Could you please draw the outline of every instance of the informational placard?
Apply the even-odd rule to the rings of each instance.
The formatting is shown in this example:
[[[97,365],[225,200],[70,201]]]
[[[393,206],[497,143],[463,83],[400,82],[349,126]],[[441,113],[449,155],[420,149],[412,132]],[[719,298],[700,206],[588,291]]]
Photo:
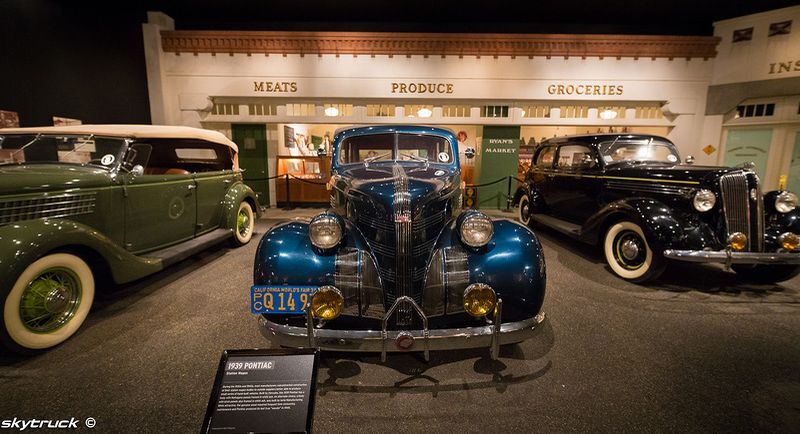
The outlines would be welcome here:
[[[222,355],[201,432],[264,433],[311,432],[313,415],[318,353],[316,349],[270,349],[266,350],[226,350]]]

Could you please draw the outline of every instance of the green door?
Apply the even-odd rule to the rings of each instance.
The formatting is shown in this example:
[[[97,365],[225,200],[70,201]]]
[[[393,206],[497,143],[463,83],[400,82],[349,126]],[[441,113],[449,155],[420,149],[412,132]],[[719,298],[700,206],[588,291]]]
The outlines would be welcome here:
[[[480,153],[476,165],[476,184],[486,184],[502,178],[502,181],[492,185],[478,188],[477,194],[479,207],[484,208],[505,209],[507,202],[508,176],[517,176],[519,157],[520,126],[484,126]],[[515,180],[512,184],[512,189],[516,184]]]
[[[754,169],[761,179],[765,177],[772,136],[772,129],[730,129],[728,133],[726,144],[725,166],[737,166],[743,163],[750,162],[756,163]]]
[[[800,132],[795,134],[795,139],[790,167],[789,176],[786,188],[790,191],[796,192],[800,191]]]
[[[269,204],[268,163],[266,132],[266,125],[262,124],[232,124],[232,137],[239,149],[239,167],[244,170],[243,174],[244,182],[253,189],[258,198],[260,205],[266,206]]]
[[[125,233],[126,247],[129,251],[137,253],[152,250],[192,238],[195,234],[196,214],[196,184],[192,174],[187,172],[183,174],[148,174],[137,176],[129,175],[127,184]]]

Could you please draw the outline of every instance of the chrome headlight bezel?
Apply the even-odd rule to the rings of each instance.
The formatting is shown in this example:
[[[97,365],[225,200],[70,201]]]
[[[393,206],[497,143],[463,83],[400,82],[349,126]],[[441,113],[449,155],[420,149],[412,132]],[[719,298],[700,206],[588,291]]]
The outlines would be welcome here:
[[[692,201],[694,209],[700,212],[705,212],[709,211],[715,207],[716,201],[716,196],[714,192],[710,190],[706,189],[699,189],[695,194]]]
[[[781,213],[787,213],[796,209],[798,201],[797,195],[789,191],[783,191],[776,196],[774,206],[776,210]]]
[[[322,250],[329,250],[339,245],[343,237],[343,228],[338,218],[330,214],[321,214],[314,217],[309,224],[308,235],[312,245]]]
[[[471,213],[462,220],[459,229],[459,234],[462,242],[466,245],[473,248],[479,248],[485,246],[492,240],[493,234],[493,224],[491,218],[480,212],[475,211]]]

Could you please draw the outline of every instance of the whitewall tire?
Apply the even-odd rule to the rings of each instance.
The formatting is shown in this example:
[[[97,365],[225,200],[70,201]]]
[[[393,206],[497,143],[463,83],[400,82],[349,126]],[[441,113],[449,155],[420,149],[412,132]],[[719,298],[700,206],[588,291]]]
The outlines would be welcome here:
[[[255,222],[254,213],[250,204],[246,201],[242,201],[239,206],[235,219],[234,235],[232,241],[235,247],[242,246],[247,244],[252,239]]]
[[[5,297],[3,308],[3,337],[12,349],[33,350],[42,350],[58,345],[72,336],[83,324],[91,308],[95,293],[95,283],[93,274],[87,263],[77,256],[65,253],[55,253],[43,257],[29,265],[21,274]]]
[[[607,262],[613,272],[623,279],[635,282],[642,282],[658,278],[664,270],[665,262],[661,255],[652,251],[640,226],[630,221],[620,221],[610,226],[606,232],[603,245],[604,254]]]
[[[531,223],[531,205],[529,197],[526,193],[520,199],[519,203],[518,212],[518,216],[521,223],[529,227]]]

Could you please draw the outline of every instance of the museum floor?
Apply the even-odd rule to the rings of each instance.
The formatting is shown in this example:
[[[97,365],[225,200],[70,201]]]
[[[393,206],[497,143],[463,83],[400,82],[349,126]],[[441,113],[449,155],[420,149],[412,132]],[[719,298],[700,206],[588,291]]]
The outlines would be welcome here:
[[[445,429],[449,432],[674,431],[796,431],[800,424],[800,277],[776,287],[736,283],[736,275],[711,266],[673,266],[657,286],[644,287],[623,282],[608,272],[600,254],[551,231],[539,231],[548,264],[548,291],[544,305],[550,323],[537,338],[502,351],[500,361],[492,362],[484,350],[433,353],[429,364],[417,355],[393,355],[382,365],[378,355],[322,354],[314,428],[319,432],[435,432]],[[216,248],[99,299],[82,330],[64,345],[31,359],[0,356],[0,414],[5,418],[95,418],[97,432],[196,432],[201,426],[219,357],[223,349],[268,347],[248,309],[248,296],[256,241],[241,249]],[[273,210],[257,225],[258,237],[278,218],[316,213],[308,209],[292,212]]]

